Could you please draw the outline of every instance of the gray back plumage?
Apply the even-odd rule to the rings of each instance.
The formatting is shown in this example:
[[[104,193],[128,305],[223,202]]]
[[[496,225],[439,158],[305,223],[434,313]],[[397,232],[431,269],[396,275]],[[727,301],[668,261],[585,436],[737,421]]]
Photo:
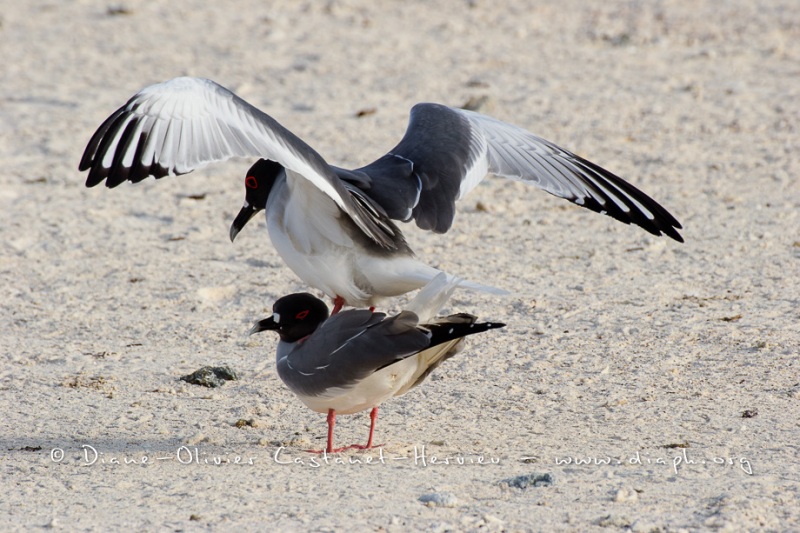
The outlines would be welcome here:
[[[406,311],[385,320],[386,315],[382,313],[373,313],[367,310],[354,310],[340,313],[329,318],[310,336],[299,344],[285,357],[278,361],[278,373],[282,380],[296,393],[306,395],[319,395],[327,389],[340,387],[347,388],[382,368],[416,353],[428,346],[429,338],[425,333],[417,329],[418,320],[416,314]]]

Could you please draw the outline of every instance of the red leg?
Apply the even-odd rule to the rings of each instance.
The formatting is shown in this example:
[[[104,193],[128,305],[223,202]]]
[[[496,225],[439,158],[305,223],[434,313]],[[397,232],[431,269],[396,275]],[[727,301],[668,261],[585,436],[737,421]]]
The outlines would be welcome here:
[[[334,409],[329,409],[327,417],[328,429],[328,434],[326,450],[327,453],[333,453],[333,443],[335,420],[336,417]]]
[[[334,306],[331,315],[334,315],[338,313],[342,308],[344,304],[344,299],[340,296],[336,296],[336,298],[334,298]]]
[[[337,453],[351,449],[369,449],[373,447],[373,441],[374,431],[378,416],[378,407],[376,406],[371,411],[370,416],[371,422],[368,440],[366,445],[355,444],[335,449],[333,446],[333,439],[336,415],[334,409],[329,409],[327,417],[328,429],[328,436],[326,448],[324,451],[326,453]],[[324,450],[306,450],[311,453],[323,453]]]
[[[333,449],[334,426],[335,427],[336,414],[334,409],[329,409],[327,417],[328,431],[327,442],[325,450],[306,450],[307,452],[312,453],[320,454],[325,453],[337,453],[347,449],[348,448]]]
[[[372,448],[374,432],[378,416],[378,408],[376,405],[371,411],[370,415],[371,423],[368,440],[365,448]]]

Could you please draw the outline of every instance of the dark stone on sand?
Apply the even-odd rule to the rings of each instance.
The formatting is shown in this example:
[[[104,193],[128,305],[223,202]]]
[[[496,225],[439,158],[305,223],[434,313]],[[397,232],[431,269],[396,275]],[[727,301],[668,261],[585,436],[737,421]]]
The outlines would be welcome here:
[[[510,487],[522,489],[526,489],[532,487],[538,487],[551,486],[555,484],[555,478],[549,473],[531,473],[533,474],[522,475],[511,478],[508,478],[500,481],[500,484],[504,484]]]
[[[238,377],[232,369],[226,366],[218,367],[205,366],[190,374],[179,378],[191,384],[214,388],[222,386],[226,381],[233,380],[238,380]]]

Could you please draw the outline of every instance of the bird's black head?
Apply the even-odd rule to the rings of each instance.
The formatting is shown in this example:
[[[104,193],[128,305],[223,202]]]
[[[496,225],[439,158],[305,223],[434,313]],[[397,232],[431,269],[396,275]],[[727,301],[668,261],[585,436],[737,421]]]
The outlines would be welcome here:
[[[328,306],[321,300],[308,293],[296,293],[278,299],[273,306],[273,316],[259,321],[251,328],[249,334],[267,330],[277,331],[282,341],[295,342],[313,333],[329,316]]]
[[[232,242],[238,234],[251,218],[266,207],[267,201],[272,188],[277,178],[284,169],[282,165],[271,160],[259,159],[248,171],[245,180],[246,195],[244,205],[233,222],[230,229],[230,238]]]

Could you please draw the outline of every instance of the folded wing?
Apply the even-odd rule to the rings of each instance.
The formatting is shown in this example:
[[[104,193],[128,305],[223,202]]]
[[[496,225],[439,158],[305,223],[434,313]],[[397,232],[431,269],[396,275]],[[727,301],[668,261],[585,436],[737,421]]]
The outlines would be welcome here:
[[[386,315],[382,313],[373,313],[367,310],[354,310],[333,315],[284,359],[278,361],[278,371],[281,379],[297,393],[313,396],[318,395],[331,388],[346,388],[352,386],[381,368],[413,355],[427,347],[430,342],[430,336],[417,328],[418,320],[415,314],[405,311],[396,316],[384,319]]]

